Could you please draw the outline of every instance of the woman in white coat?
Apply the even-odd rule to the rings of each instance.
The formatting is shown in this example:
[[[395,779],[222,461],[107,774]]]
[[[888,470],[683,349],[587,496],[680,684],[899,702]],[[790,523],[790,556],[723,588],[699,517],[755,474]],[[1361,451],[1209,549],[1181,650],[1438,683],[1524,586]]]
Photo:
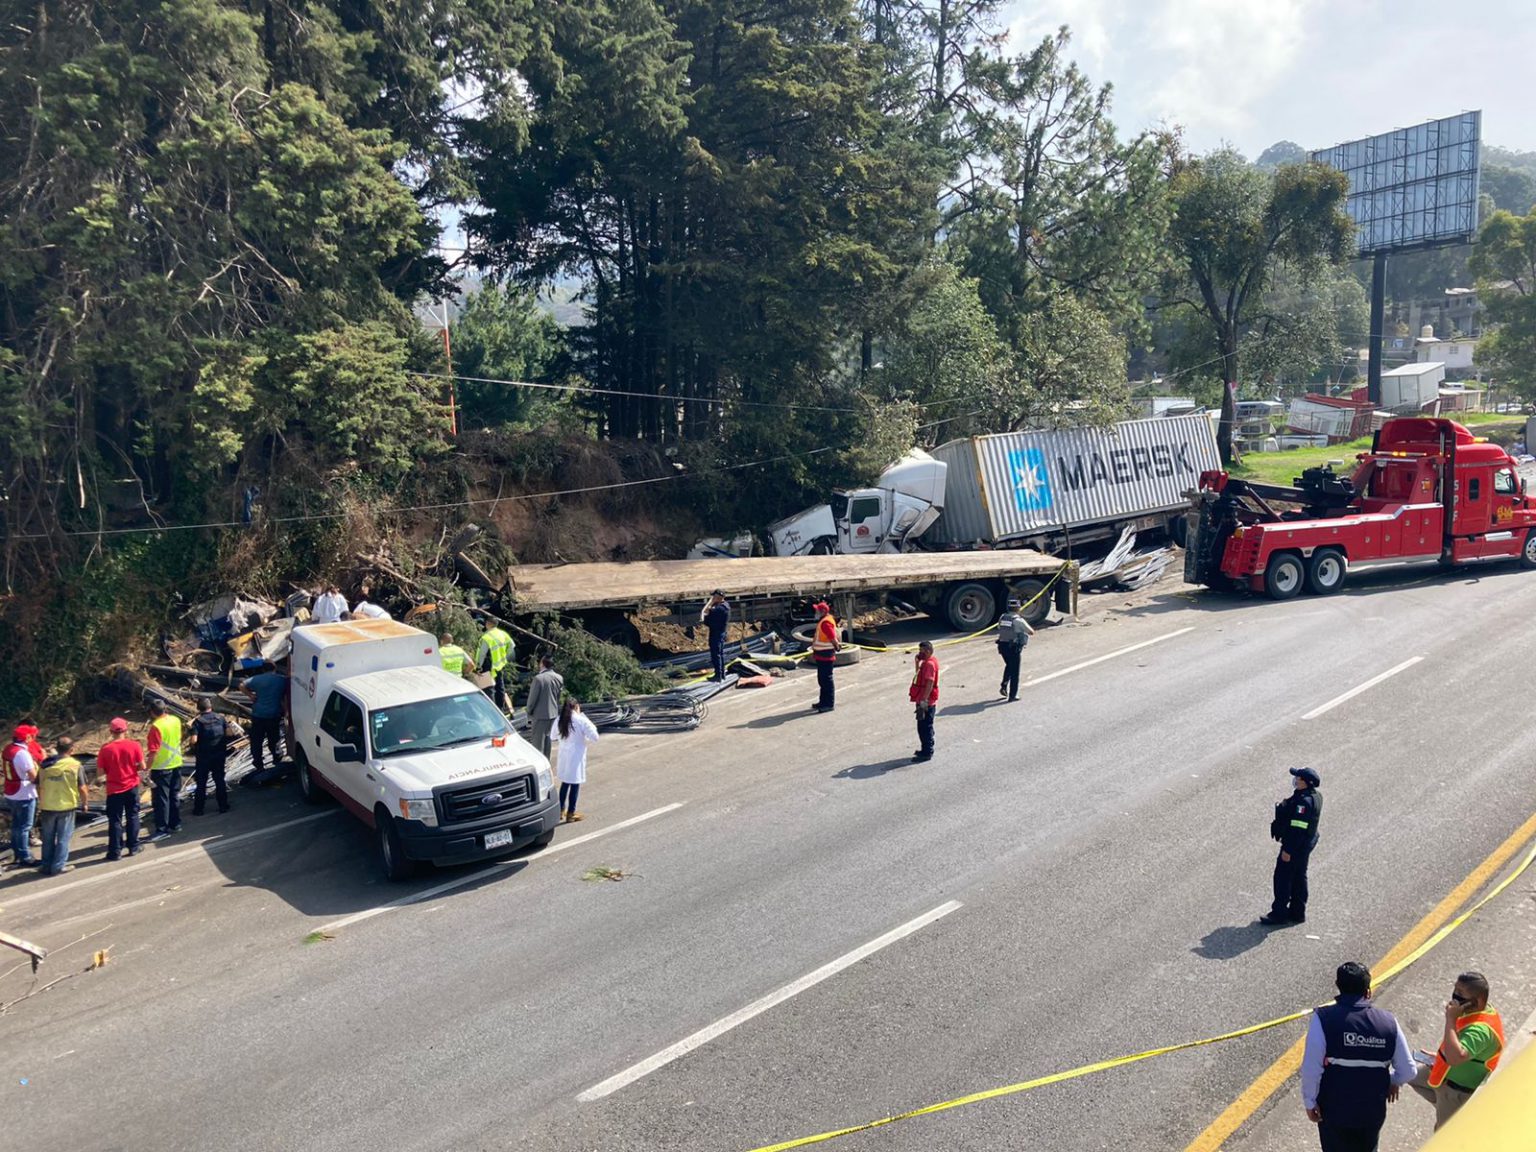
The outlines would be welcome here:
[[[582,712],[578,701],[568,697],[562,705],[557,725],[558,737],[556,775],[560,782],[559,800],[564,822],[576,822],[584,819],[577,811],[577,800],[580,787],[586,780],[587,748],[598,740],[598,729]]]

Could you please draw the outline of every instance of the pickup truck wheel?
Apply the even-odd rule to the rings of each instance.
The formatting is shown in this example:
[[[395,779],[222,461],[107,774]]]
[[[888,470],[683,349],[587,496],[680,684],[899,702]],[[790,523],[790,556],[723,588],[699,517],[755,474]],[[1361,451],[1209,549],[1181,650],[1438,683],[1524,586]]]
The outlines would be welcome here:
[[[551,830],[539,836],[532,841],[532,847],[536,849],[541,849],[549,846],[555,838],[556,830],[552,829]]]
[[[393,820],[381,807],[376,812],[376,827],[381,864],[385,877],[392,882],[405,881],[417,872],[417,864],[406,856],[402,842]]]
[[[1536,528],[1528,532],[1522,548],[1521,557],[1522,568],[1536,568]]]
[[[1026,579],[1013,586],[1009,594],[1019,599],[1024,606],[1021,610],[1021,614],[1032,626],[1044,623],[1048,618],[1052,604],[1051,597],[1045,594],[1046,582],[1032,579]]]
[[[962,582],[953,586],[945,596],[945,614],[951,627],[956,631],[970,633],[984,628],[996,620],[999,614],[997,593],[989,585],[976,582]]]
[[[1345,582],[1347,574],[1347,564],[1343,553],[1334,548],[1324,548],[1314,552],[1307,565],[1307,586],[1312,593],[1318,595],[1330,595],[1340,590]]]
[[[310,804],[318,806],[330,799],[329,793],[315,780],[304,750],[296,745],[293,757],[300,791],[306,801]]]
[[[1294,553],[1284,552],[1272,556],[1267,566],[1265,574],[1265,589],[1268,596],[1276,600],[1288,600],[1298,595],[1305,583],[1306,573],[1300,557]]]

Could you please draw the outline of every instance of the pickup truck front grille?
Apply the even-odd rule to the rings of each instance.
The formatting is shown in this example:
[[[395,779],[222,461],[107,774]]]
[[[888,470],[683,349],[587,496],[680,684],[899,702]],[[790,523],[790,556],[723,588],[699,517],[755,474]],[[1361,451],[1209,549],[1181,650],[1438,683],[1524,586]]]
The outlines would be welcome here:
[[[526,774],[484,782],[480,782],[443,792],[439,796],[442,820],[446,824],[484,819],[526,806],[534,799],[533,776]]]

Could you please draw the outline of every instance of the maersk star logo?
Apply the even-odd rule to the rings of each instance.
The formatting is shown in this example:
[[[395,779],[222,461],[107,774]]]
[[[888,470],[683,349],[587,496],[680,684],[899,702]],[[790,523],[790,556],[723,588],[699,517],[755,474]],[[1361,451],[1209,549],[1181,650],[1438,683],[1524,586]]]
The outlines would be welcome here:
[[[1022,511],[1049,510],[1053,502],[1049,479],[1043,454],[1039,449],[1022,449],[1008,452],[1008,464],[1013,482],[1017,508]]]

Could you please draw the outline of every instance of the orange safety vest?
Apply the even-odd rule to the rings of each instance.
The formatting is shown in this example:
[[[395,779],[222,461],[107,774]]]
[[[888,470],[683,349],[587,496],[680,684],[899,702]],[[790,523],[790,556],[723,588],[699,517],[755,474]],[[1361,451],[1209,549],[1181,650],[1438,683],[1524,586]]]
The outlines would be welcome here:
[[[1505,1041],[1501,1017],[1497,1011],[1490,1009],[1483,1010],[1458,1017],[1454,1028],[1458,1036],[1466,1028],[1479,1023],[1489,1025],[1494,1033],[1499,1043],[1499,1049],[1492,1057],[1482,1062],[1490,1073],[1497,1067],[1505,1045]],[[1437,1048],[1436,1056],[1427,1081],[1431,1087],[1439,1087],[1445,1080],[1450,1066]]]
[[[814,661],[827,661],[835,659],[838,628],[833,614],[829,613],[818,622],[815,638],[811,646]]]

